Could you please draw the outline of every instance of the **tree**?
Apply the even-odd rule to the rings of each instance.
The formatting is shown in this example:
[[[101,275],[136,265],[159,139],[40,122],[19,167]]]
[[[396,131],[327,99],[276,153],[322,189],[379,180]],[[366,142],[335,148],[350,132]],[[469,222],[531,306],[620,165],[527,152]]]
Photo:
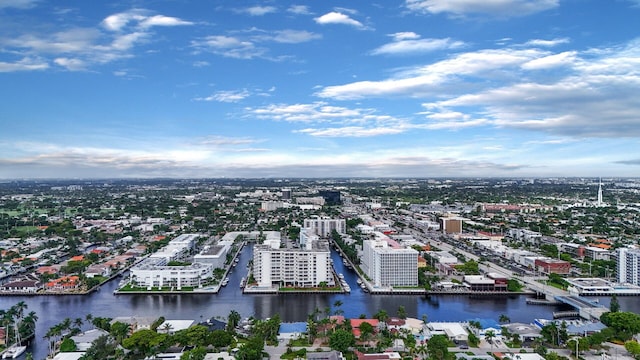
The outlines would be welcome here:
[[[233,335],[226,331],[222,330],[214,330],[209,334],[208,341],[211,345],[217,348],[220,348],[228,346],[233,342]]]
[[[448,358],[448,353],[449,341],[446,336],[442,335],[434,335],[428,342],[427,346],[430,357],[435,359],[442,360]]]
[[[503,314],[502,313],[499,317],[499,322],[502,323],[509,323],[511,320],[507,315]]]
[[[365,340],[365,341],[369,339],[369,338],[375,331],[374,326],[367,322],[364,322],[359,325],[360,335],[361,339]]]
[[[338,329],[329,336],[329,346],[333,349],[341,352],[345,352],[351,347],[355,346],[355,336],[349,331],[342,329]]]
[[[610,305],[610,311],[614,313],[620,311],[620,305],[616,294],[614,294],[611,296]]]
[[[615,331],[615,337],[624,341],[629,340],[633,334],[640,333],[640,315],[630,312],[607,312],[602,315],[600,319],[603,323]]]
[[[626,341],[624,345],[625,349],[636,359],[640,359],[640,345],[638,342],[634,341]]]
[[[74,352],[77,348],[77,347],[74,341],[70,338],[65,338],[60,345],[60,352]]]
[[[389,318],[387,313],[384,309],[381,309],[372,317],[382,322],[386,322],[388,319]]]
[[[407,313],[405,307],[402,305],[401,304],[398,308],[397,312],[397,316],[401,319],[406,319],[407,317]]]
[[[146,355],[150,355],[156,352],[156,350],[163,348],[163,345],[167,337],[167,334],[161,334],[149,329],[143,329],[135,332],[129,337],[123,340],[123,347],[134,351],[139,354]]]
[[[107,359],[115,355],[117,351],[117,345],[108,335],[103,335],[93,341],[91,346],[86,352],[80,359],[82,360]]]
[[[238,325],[241,319],[241,315],[237,311],[233,310],[231,310],[228,316],[227,324],[226,326],[227,330],[232,332],[235,333],[235,329]]]
[[[115,340],[118,344],[122,343],[123,339],[127,337],[129,335],[130,329],[130,325],[128,324],[116,321],[110,327],[110,334]]]
[[[579,338],[574,338],[572,339],[567,341],[567,348],[573,352],[575,353],[577,347],[578,352],[583,351],[587,351],[589,348],[589,343],[587,339],[583,337]],[[578,356],[578,353],[574,355]]]
[[[238,352],[235,357],[240,360],[262,360],[263,357],[262,354],[264,347],[264,341],[259,335],[255,335],[250,337],[244,346],[240,347]]]
[[[204,360],[206,356],[207,352],[206,348],[200,346],[185,352],[180,358],[180,360]]]
[[[485,333],[484,338],[485,336],[485,340],[491,344],[491,348],[493,348],[493,340],[496,336],[495,332],[492,330],[487,330]]]
[[[471,332],[468,336],[468,342],[469,346],[473,347],[477,347],[480,341],[480,340],[475,334]]]

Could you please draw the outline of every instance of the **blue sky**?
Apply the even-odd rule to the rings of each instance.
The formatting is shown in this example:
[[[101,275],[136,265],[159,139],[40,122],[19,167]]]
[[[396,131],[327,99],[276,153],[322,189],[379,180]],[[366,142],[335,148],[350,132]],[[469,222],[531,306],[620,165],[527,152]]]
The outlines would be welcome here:
[[[602,176],[638,176],[640,172],[640,0],[489,0],[305,1],[70,1],[0,0],[0,178],[204,177],[277,177]]]

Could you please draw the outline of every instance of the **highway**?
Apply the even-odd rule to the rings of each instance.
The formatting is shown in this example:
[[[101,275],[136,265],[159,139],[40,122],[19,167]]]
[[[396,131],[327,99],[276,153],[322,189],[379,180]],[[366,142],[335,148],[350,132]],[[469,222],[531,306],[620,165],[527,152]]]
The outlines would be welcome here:
[[[480,262],[480,257],[462,248],[440,240],[442,234],[439,232],[430,232],[425,234],[424,232],[410,228],[407,228],[411,234],[419,241],[430,244],[442,250],[452,253],[456,252],[461,254],[468,260],[473,260],[479,263],[479,269],[485,273],[491,272],[496,273],[509,279],[516,279],[522,283],[528,288],[534,291],[545,294],[547,299],[551,300],[558,296],[568,296],[569,292],[558,288],[541,283],[538,280],[547,278],[544,276],[530,276],[517,274],[512,271],[494,263]],[[451,241],[454,240],[450,238],[447,240]]]

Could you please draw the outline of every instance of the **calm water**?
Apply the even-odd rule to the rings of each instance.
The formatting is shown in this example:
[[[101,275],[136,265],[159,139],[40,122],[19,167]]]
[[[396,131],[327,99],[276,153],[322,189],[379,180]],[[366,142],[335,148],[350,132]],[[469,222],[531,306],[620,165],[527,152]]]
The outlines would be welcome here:
[[[399,306],[404,306],[409,316],[420,318],[426,313],[429,321],[462,321],[477,318],[488,318],[496,320],[502,314],[508,315],[512,321],[530,323],[536,318],[551,318],[551,314],[558,307],[526,305],[525,296],[499,297],[436,296],[428,298],[417,296],[372,296],[361,291],[356,282],[356,276],[352,271],[344,268],[341,259],[336,253],[332,254],[337,272],[344,274],[352,289],[352,294],[325,295],[321,294],[298,295],[294,294],[278,295],[242,295],[239,286],[241,278],[246,275],[246,266],[251,256],[251,248],[245,246],[238,265],[230,275],[229,285],[216,295],[142,295],[132,296],[111,294],[118,284],[116,280],[102,286],[101,290],[87,296],[60,296],[0,297],[0,309],[6,309],[22,300],[28,304],[28,311],[35,311],[39,317],[35,342],[30,349],[36,359],[45,359],[47,352],[47,345],[43,338],[48,329],[67,317],[74,319],[90,313],[95,317],[140,316],[164,316],[168,319],[193,319],[197,321],[215,316],[226,317],[231,310],[236,310],[244,317],[265,318],[277,313],[285,321],[305,321],[308,314],[319,308],[322,312],[339,300],[343,303],[341,307],[345,316],[352,318],[363,314],[370,316],[384,308],[390,316],[396,314]],[[623,310],[638,311],[640,307],[636,297],[619,298]],[[603,299],[603,303],[608,303],[608,299]]]

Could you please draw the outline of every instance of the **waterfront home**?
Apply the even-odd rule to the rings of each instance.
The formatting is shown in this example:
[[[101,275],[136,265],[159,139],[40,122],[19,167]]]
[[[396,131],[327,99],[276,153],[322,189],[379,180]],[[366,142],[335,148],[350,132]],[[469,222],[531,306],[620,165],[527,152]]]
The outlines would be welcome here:
[[[60,278],[56,279],[50,281],[45,284],[45,290],[60,291],[65,291],[77,289],[80,285],[80,281],[79,276],[73,275],[71,276],[64,276]]]
[[[78,351],[86,351],[91,347],[93,342],[102,336],[106,336],[110,334],[102,329],[92,329],[78,335],[72,336],[71,338],[74,342]]]
[[[278,340],[287,340],[300,338],[303,334],[307,332],[307,322],[293,322],[291,323],[281,323],[279,329]]]
[[[84,354],[85,356],[85,352],[67,352],[63,353],[60,353],[55,356],[52,360],[79,360]]]
[[[368,323],[373,326],[374,331],[378,331],[380,322],[376,319],[350,319],[350,322],[352,330],[353,335],[358,339],[359,339],[361,334],[360,327],[363,323]]]
[[[41,289],[42,285],[39,280],[26,277],[6,283],[0,286],[0,291],[3,292],[31,293],[35,293]]]
[[[139,330],[149,330],[153,324],[158,318],[152,317],[125,316],[121,317],[114,317],[110,322],[110,326],[117,322],[128,324],[130,328],[130,332],[133,333]]]
[[[166,320],[158,326],[157,331],[158,333],[173,334],[178,331],[187,329],[192,326],[196,322],[193,320]]]
[[[92,278],[96,276],[100,276],[107,277],[111,274],[111,268],[108,266],[104,264],[95,264],[90,266],[86,269],[84,274],[88,278]]]

